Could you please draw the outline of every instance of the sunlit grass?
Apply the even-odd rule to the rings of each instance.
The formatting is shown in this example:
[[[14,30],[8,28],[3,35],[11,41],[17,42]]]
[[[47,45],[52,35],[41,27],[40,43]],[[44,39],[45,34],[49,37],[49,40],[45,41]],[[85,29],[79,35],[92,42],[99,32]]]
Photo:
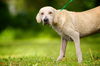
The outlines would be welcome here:
[[[81,45],[83,56],[83,62],[82,64],[78,64],[77,62],[77,58],[76,57],[74,44],[73,42],[69,42],[66,50],[66,56],[62,61],[58,62],[56,62],[56,58],[59,56],[60,42],[61,44],[60,39],[61,38],[53,38],[49,36],[48,37],[44,36],[45,37],[40,37],[28,39],[15,40],[8,42],[9,41],[5,42],[0,42],[0,65],[4,65],[2,64],[9,65],[13,65],[30,66],[30,65],[37,66],[67,66],[65,65],[73,66],[73,65],[75,66],[80,65],[84,66],[84,65],[88,66],[92,66],[95,65],[99,66],[100,62],[100,46],[99,44],[100,42],[98,37],[94,39],[91,37],[85,38],[81,40]]]

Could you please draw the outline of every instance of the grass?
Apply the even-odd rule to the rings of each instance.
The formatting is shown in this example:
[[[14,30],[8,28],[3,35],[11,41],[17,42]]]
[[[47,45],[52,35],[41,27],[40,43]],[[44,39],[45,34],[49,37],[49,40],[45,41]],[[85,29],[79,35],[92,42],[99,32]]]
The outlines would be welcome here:
[[[100,42],[100,37],[96,37],[92,38],[93,37],[83,38],[81,41],[81,45],[83,56],[83,62],[80,64],[77,63],[77,59],[76,57],[74,44],[73,42],[69,42],[66,50],[66,56],[62,61],[56,62],[56,59],[59,55],[60,43],[60,39],[47,37],[43,37],[45,38],[38,38],[23,40],[16,40],[4,42],[5,41],[1,42],[0,43],[0,66],[100,66],[100,44],[99,46]]]

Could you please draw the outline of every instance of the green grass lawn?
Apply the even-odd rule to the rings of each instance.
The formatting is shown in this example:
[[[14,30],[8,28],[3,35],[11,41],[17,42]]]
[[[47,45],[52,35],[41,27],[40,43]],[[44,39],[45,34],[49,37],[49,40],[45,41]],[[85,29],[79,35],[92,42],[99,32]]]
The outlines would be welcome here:
[[[60,37],[59,39],[55,38],[45,37],[47,38],[43,37],[45,38],[37,38],[25,40],[26,39],[22,40],[16,40],[4,42],[5,41],[1,42],[0,43],[0,66],[100,66],[100,37],[94,38],[90,37],[86,38],[83,38],[81,41],[81,45],[83,56],[83,62],[80,64],[77,63],[77,59],[76,57],[74,44],[73,42],[69,42],[66,50],[66,57],[61,61],[57,62],[56,59],[59,55],[60,43]]]

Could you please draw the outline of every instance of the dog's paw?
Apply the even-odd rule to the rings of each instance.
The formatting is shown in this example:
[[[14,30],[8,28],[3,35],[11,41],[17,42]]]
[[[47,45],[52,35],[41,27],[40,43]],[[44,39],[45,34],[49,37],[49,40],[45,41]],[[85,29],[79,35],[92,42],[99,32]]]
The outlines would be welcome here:
[[[78,58],[78,63],[82,63],[82,58]]]
[[[59,56],[56,61],[61,61],[63,58],[63,56]]]

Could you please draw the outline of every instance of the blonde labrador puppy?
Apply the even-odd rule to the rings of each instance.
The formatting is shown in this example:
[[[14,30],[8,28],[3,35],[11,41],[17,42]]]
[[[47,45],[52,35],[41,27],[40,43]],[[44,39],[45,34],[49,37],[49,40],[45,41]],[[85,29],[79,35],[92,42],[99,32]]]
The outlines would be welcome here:
[[[55,8],[48,6],[46,7],[41,8],[39,12],[36,17],[37,22],[40,23],[42,21],[43,24],[47,24],[51,25],[54,30],[61,36],[62,44],[61,42],[60,54],[58,58],[57,57],[57,61],[62,60],[65,55],[66,47],[67,44],[66,44],[68,40],[72,39],[74,41],[76,50],[76,53],[78,60],[79,63],[82,62],[82,54],[80,46],[80,37],[86,36],[96,32],[100,30],[100,6],[97,7],[86,11],[80,12],[73,12],[65,10],[56,10]]]

